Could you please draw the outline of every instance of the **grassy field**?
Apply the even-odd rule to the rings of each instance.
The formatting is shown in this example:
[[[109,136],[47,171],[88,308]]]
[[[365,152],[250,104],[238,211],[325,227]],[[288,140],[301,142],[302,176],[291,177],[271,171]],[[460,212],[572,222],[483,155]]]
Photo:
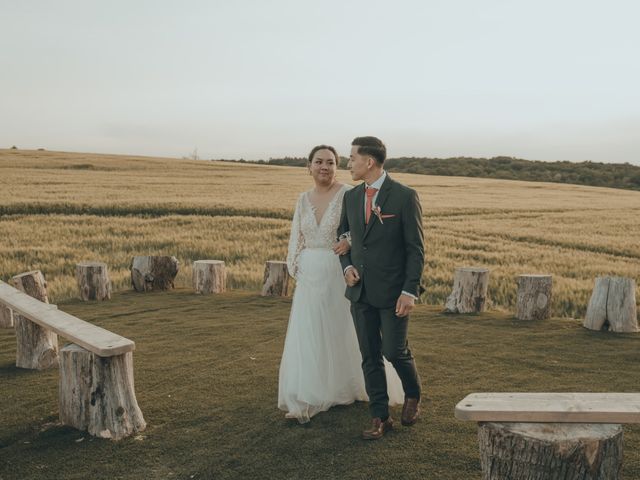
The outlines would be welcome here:
[[[636,367],[640,359],[640,336],[629,334],[618,335],[584,330],[576,320],[556,319],[526,324],[516,322],[508,315],[494,312],[475,316],[443,316],[436,307],[418,305],[412,319],[410,337],[426,395],[423,420],[412,428],[400,427],[379,442],[369,443],[359,440],[359,433],[369,422],[366,403],[336,408],[315,417],[306,427],[285,419],[277,407],[277,375],[291,300],[265,297],[238,291],[215,296],[196,296],[188,288],[165,293],[139,294],[131,292],[116,294],[111,302],[100,303],[62,302],[59,308],[135,340],[134,365],[137,398],[148,425],[146,432],[120,442],[103,441],[57,423],[57,370],[39,372],[15,369],[15,338],[12,330],[0,330],[0,479],[236,479],[244,478],[297,479],[359,479],[382,478],[456,480],[480,479],[475,423],[457,421],[452,414],[455,404],[471,391],[637,391]],[[625,426],[624,479],[640,478],[640,426]]]
[[[5,280],[18,273],[38,268],[45,273],[53,301],[75,297],[74,268],[78,261],[99,260],[107,262],[116,289],[128,288],[131,256],[151,254],[175,255],[182,263],[176,284],[189,286],[192,260],[217,259],[226,261],[230,286],[254,291],[260,288],[265,260],[285,258],[291,214],[298,194],[312,186],[306,170],[299,168],[153,158],[37,151],[0,150],[0,279]],[[553,315],[577,318],[583,317],[596,275],[620,275],[634,278],[640,284],[640,192],[568,185],[451,177],[397,174],[395,178],[418,190],[423,205],[426,237],[425,293],[423,299],[427,304],[442,305],[450,291],[455,266],[482,266],[491,269],[490,292],[493,308],[512,312],[516,293],[515,276],[524,273],[546,273],[554,275]],[[347,171],[338,172],[342,181],[351,182]]]

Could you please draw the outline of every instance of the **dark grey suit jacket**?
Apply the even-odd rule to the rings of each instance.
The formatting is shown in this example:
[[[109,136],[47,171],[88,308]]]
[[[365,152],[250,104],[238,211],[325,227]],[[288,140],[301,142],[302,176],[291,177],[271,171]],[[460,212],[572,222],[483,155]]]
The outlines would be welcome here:
[[[365,225],[364,209],[365,201],[365,187],[364,183],[346,192],[343,199],[342,215],[338,233],[351,232],[352,247],[349,253],[340,257],[342,268],[352,265],[358,270],[361,280],[353,287],[346,287],[346,297],[353,302],[359,302],[364,284],[367,302],[377,308],[393,308],[403,290],[419,297],[420,282],[424,265],[424,238],[422,226],[422,212],[417,193],[412,189],[393,180],[387,175],[378,193],[376,202],[385,218],[381,222],[377,216],[372,214],[369,223]]]

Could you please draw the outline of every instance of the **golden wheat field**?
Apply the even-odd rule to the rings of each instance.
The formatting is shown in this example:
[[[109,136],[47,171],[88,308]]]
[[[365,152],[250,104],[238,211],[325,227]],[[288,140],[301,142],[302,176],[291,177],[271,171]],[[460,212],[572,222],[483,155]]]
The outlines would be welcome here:
[[[0,277],[3,281],[18,273],[39,268],[45,274],[53,301],[75,296],[75,263],[94,259],[107,263],[115,289],[129,288],[129,266],[132,256],[152,254],[174,255],[182,262],[177,285],[189,286],[192,260],[217,258],[226,262],[230,288],[257,290],[261,284],[265,260],[285,258],[290,220],[298,193],[312,187],[309,176],[304,168],[143,157],[0,149]],[[394,178],[418,190],[424,210],[426,249],[424,302],[442,305],[451,288],[455,266],[483,266],[491,269],[490,292],[493,307],[509,311],[514,305],[516,292],[515,275],[526,273],[545,273],[554,275],[554,316],[583,317],[596,275],[621,275],[640,281],[640,192],[570,185],[453,177],[393,174]],[[341,170],[339,180],[351,183],[349,173]]]

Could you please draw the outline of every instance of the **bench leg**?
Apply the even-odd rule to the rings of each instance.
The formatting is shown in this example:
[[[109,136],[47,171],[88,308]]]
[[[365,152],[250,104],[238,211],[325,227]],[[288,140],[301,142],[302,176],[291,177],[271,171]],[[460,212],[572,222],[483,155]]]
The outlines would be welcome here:
[[[14,328],[14,320],[13,311],[4,305],[0,303],[0,328]]]
[[[82,430],[86,430],[93,436],[118,440],[144,430],[146,425],[135,396],[133,377],[133,367],[132,352],[112,357],[100,357],[72,343],[61,349],[60,364],[60,386],[59,391],[61,423]]]
[[[42,370],[50,368],[54,368],[58,366],[58,340],[56,334],[44,328],[14,312],[14,317],[16,340],[17,344],[16,353],[16,367],[20,368]]]
[[[500,423],[489,422],[480,424],[478,433],[483,480],[516,480],[520,479],[571,480],[616,480],[620,478],[623,455],[623,434],[621,425],[609,424],[533,423]]]

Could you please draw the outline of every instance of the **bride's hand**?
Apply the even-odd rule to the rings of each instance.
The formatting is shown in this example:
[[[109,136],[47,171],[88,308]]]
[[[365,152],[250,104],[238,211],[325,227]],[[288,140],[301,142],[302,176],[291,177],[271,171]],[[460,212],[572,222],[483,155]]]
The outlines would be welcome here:
[[[347,240],[343,239],[338,242],[334,243],[333,250],[337,255],[344,255],[349,252],[350,248],[350,246]]]

